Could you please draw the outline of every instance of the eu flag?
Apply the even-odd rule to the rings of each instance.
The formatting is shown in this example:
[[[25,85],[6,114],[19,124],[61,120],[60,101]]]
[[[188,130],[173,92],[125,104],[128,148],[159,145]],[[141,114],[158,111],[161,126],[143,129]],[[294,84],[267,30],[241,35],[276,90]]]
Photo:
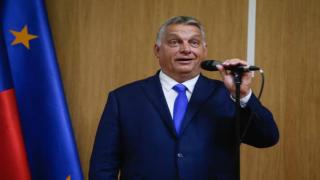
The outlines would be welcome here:
[[[2,84],[3,88],[0,92],[12,87],[15,92],[19,115],[29,168],[31,172],[31,178],[35,180],[63,180],[68,179],[75,180],[79,180],[83,179],[68,110],[65,99],[58,66],[53,45],[44,4],[42,0],[1,0],[0,18],[2,31],[0,35],[4,38],[0,45],[4,50],[0,51],[0,57],[7,57],[7,66],[3,66],[0,70],[12,76],[9,78],[3,79]],[[0,145],[4,140],[0,136]],[[9,164],[6,168],[11,168]],[[1,86],[1,77],[0,78],[0,88]],[[0,75],[5,74],[1,72]]]

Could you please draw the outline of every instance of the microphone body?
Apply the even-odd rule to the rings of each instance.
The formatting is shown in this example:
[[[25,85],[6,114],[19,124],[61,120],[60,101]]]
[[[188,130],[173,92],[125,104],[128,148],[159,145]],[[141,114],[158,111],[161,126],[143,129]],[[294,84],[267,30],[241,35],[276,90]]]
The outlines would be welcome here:
[[[231,70],[230,71],[241,73],[244,72],[255,71],[260,70],[260,68],[256,66],[252,66],[236,65],[237,66],[233,66],[223,67],[227,70]],[[221,65],[223,66],[221,62],[216,60],[204,60],[201,64],[201,68],[208,71],[218,71],[217,65]]]

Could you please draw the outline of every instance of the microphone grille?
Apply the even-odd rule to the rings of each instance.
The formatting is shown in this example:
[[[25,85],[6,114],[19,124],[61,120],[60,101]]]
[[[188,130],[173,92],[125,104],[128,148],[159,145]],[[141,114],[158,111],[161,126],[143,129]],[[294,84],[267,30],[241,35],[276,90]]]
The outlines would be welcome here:
[[[221,64],[221,62],[216,60],[203,60],[201,64],[201,68],[208,71],[216,71],[218,70],[216,66],[216,65]]]

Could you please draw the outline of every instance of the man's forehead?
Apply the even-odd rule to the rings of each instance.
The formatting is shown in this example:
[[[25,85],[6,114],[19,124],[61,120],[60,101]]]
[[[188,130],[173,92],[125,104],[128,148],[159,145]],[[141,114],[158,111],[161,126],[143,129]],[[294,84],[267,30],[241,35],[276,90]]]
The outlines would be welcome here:
[[[188,35],[197,36],[201,37],[202,35],[199,28],[197,26],[191,25],[178,24],[176,25],[171,25],[166,28],[166,34],[167,36],[174,35],[172,36],[179,35]]]

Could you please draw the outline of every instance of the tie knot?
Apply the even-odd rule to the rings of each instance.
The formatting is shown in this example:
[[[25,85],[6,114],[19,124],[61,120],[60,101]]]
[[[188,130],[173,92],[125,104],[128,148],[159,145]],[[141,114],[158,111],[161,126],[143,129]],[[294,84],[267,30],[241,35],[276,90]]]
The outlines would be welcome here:
[[[176,92],[180,93],[184,93],[185,92],[187,88],[182,84],[176,84],[173,88]]]

